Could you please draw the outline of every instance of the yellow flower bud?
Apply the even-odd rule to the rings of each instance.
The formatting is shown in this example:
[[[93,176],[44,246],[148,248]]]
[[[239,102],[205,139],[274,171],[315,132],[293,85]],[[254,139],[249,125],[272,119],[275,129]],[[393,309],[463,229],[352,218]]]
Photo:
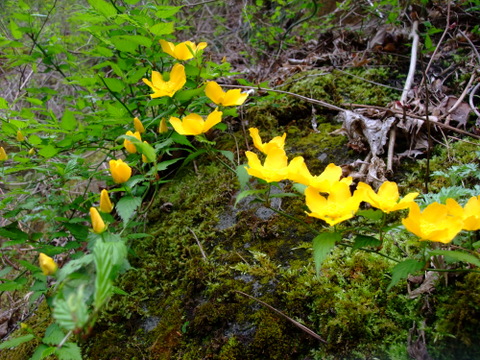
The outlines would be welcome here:
[[[129,153],[133,153],[132,154],[137,152],[137,150],[134,144],[130,141],[126,139],[124,141],[124,146]],[[127,130],[126,135],[132,136],[138,139],[139,140],[141,140],[141,136],[139,132],[138,131],[134,133],[130,131],[128,131]]]
[[[166,118],[163,118],[160,123],[158,131],[160,133],[164,133],[168,132],[168,128]]]
[[[21,131],[19,130],[18,129],[16,137],[17,141],[21,142],[25,140],[25,138]]]
[[[133,121],[134,121],[134,124],[135,130],[141,134],[145,132],[145,129],[142,123],[138,118],[139,117],[135,117]]]
[[[28,152],[28,155],[33,156],[35,153],[35,148],[31,148]]]
[[[39,257],[39,261],[40,267],[44,275],[51,275],[55,273],[58,267],[54,260],[50,257],[40,252]]]
[[[113,209],[114,206],[113,205],[109,197],[108,191],[104,189],[101,191],[100,200],[100,205],[99,207],[101,212],[108,213],[110,213]]]
[[[123,160],[119,159],[120,160],[110,160],[109,164],[110,166],[110,171],[113,178],[114,182],[118,184],[127,182],[130,179],[132,171],[128,164],[124,163]]]
[[[8,156],[4,148],[2,147],[0,147],[0,161],[4,161],[8,159]]]
[[[98,234],[100,234],[105,231],[107,227],[106,226],[104,222],[97,209],[91,206],[90,210],[90,214],[92,225],[93,231]]]

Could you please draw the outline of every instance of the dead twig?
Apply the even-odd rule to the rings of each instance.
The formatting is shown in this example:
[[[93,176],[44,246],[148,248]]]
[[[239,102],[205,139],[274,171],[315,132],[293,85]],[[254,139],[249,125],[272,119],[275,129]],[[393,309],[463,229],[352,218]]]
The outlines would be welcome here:
[[[323,339],[317,334],[313,331],[304,325],[286,315],[280,311],[268,304],[256,298],[241,291],[235,290],[235,292],[251,299],[254,300],[264,306],[275,312],[289,321],[299,328],[303,331],[320,341],[326,344],[328,342]]]
[[[192,229],[191,229],[187,227],[187,228],[193,235],[201,252],[202,256],[204,261],[207,261],[207,257],[205,252],[204,251],[202,246],[198,238]]]

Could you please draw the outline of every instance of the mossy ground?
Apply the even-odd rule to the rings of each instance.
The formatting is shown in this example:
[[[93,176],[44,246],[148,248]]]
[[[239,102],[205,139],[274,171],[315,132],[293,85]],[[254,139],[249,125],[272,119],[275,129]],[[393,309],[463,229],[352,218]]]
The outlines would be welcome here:
[[[312,257],[311,242],[314,235],[308,227],[277,214],[260,204],[247,204],[245,200],[233,208],[239,187],[235,174],[229,171],[214,157],[204,156],[195,166],[186,167],[157,192],[146,226],[151,237],[135,240],[131,245],[131,269],[123,276],[118,286],[130,295],[112,298],[91,335],[82,343],[85,359],[222,359],[408,359],[407,346],[410,329],[423,324],[429,351],[439,359],[470,359],[466,354],[478,354],[479,283],[479,274],[461,275],[453,278],[447,286],[440,284],[435,292],[410,300],[404,281],[387,292],[393,262],[374,254],[337,247],[325,262],[320,277],[316,275]],[[287,132],[287,154],[304,156],[312,172],[318,174],[329,162],[344,163],[356,159],[356,154],[345,148],[345,137],[330,135],[341,125],[333,122],[331,112],[317,109],[316,116],[319,132],[314,132],[311,125],[312,113],[310,105],[282,96],[274,99],[265,98],[247,112],[248,126],[258,127],[264,139]],[[316,76],[302,74],[289,90],[301,93],[302,88],[309,90],[304,95],[338,103],[346,101],[365,103],[366,97],[376,104],[391,101],[393,95],[368,84],[361,94],[344,90],[356,81],[339,74]],[[397,171],[397,176],[405,181],[405,187],[421,187],[425,164],[413,161]],[[316,227],[319,223],[306,217],[303,198],[284,198],[276,204],[282,210]],[[324,345],[281,316],[238,292],[244,292],[272,306],[291,318],[307,326],[328,342]],[[235,151],[234,136],[243,160],[244,141],[240,126],[231,126],[240,130],[214,139],[222,149]],[[471,148],[458,143],[452,161],[473,161]],[[430,165],[434,169],[445,166],[443,149],[435,153]],[[378,97],[374,99],[365,93],[371,90]],[[288,183],[283,190],[290,190]]]

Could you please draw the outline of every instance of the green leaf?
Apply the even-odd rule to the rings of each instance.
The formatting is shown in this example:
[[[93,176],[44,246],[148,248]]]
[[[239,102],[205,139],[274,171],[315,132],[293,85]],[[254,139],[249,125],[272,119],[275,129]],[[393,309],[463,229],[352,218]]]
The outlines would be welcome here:
[[[0,280],[4,278],[6,274],[7,276],[9,272],[10,273],[11,270],[13,270],[13,267],[8,266],[4,268],[5,269],[0,270]]]
[[[46,158],[50,158],[56,155],[59,151],[60,150],[56,148],[52,145],[48,145],[39,150],[38,154]]]
[[[367,210],[359,210],[357,213],[357,215],[373,221],[378,221],[382,219],[383,217],[383,212],[380,210],[373,209],[369,209]]]
[[[175,94],[174,98],[182,102],[191,100],[193,98],[203,93],[204,91],[204,87],[199,87],[201,88],[186,90],[180,91],[176,93]]]
[[[321,266],[323,262],[329,254],[332,249],[335,245],[335,243],[341,241],[342,237],[340,233],[334,232],[333,233],[329,232],[325,232],[320,234],[313,239],[313,254],[315,265],[317,275],[321,274],[320,273]]]
[[[94,9],[99,13],[104,16],[107,17],[113,16],[117,14],[117,11],[113,5],[103,0],[88,0],[88,2],[92,7]]]
[[[9,25],[10,31],[14,39],[18,40],[22,38],[23,37],[23,33],[15,22],[11,18]]]
[[[234,206],[235,208],[240,201],[249,196],[259,194],[263,194],[267,192],[269,190],[266,188],[262,189],[256,190],[245,190],[239,193],[237,196]]]
[[[218,150],[218,152],[219,152],[223,155],[233,164],[235,164],[234,155],[232,151],[222,150]]]
[[[103,80],[110,91],[115,92],[121,92],[125,87],[124,83],[120,80],[116,78],[103,78]]]
[[[478,267],[480,267],[480,259],[477,257],[469,253],[459,251],[447,250],[434,250],[429,252],[430,255],[442,255],[455,261],[460,261],[470,263]]]
[[[156,159],[156,154],[155,150],[150,144],[143,142],[140,141],[134,137],[130,137],[135,139],[135,140],[131,142],[134,144],[138,151],[146,157],[148,162],[154,162]]]
[[[125,196],[120,199],[120,200],[116,205],[115,207],[117,212],[122,219],[124,223],[127,223],[135,213],[135,212],[139,206],[140,206],[142,201],[140,197]]]
[[[52,346],[53,347],[49,347],[44,344],[40,344],[35,350],[29,360],[42,360],[55,352],[56,347]]]
[[[378,247],[382,245],[382,242],[378,239],[372,236],[361,235],[357,235],[354,240],[354,244],[352,248],[352,252],[358,249],[365,247]]]
[[[171,17],[177,13],[183,6],[159,6],[157,7],[157,11],[155,14],[156,17],[163,19]]]
[[[60,125],[64,130],[70,131],[75,130],[77,126],[77,122],[73,112],[67,109],[64,113],[61,120]]]
[[[93,262],[93,255],[91,254],[87,254],[77,259],[71,260],[65,265],[60,269],[57,271],[56,275],[58,283],[62,282],[64,280],[71,274],[75,272],[83,267],[87,267],[89,265]]]
[[[0,109],[8,109],[8,104],[6,100],[2,97],[0,97]]]
[[[26,335],[9,340],[3,341],[0,345],[0,350],[4,349],[13,348],[18,346],[23,343],[27,342],[35,338],[35,336],[31,334]]]
[[[114,45],[118,50],[133,53],[135,52],[139,45],[149,47],[152,45],[152,40],[146,37],[139,35],[117,35],[119,36],[114,36],[110,39]]]
[[[237,166],[235,171],[240,185],[240,189],[244,189],[247,185],[249,181],[250,177],[244,164]]]
[[[48,345],[58,345],[64,339],[65,335],[64,333],[58,325],[59,324],[53,323],[47,328],[44,336],[42,340],[42,342]]]
[[[401,262],[394,266],[392,270],[392,279],[390,283],[387,288],[387,292],[401,280],[407,278],[409,274],[412,274],[418,271],[423,269],[426,264],[425,261],[419,261],[412,259],[408,259]]]
[[[75,343],[70,342],[66,342],[61,348],[56,348],[55,354],[57,355],[59,360],[82,360],[82,356],[80,347]]]
[[[66,300],[62,298],[55,297],[53,301],[53,316],[59,325],[68,331],[83,327],[88,321],[89,314],[85,298],[84,297],[84,286],[80,286],[75,293],[71,293]]]
[[[175,29],[174,27],[174,23],[172,22],[168,22],[166,23],[160,23],[156,24],[151,27],[150,28],[150,32],[155,35],[159,36],[160,35],[165,35],[173,33]]]

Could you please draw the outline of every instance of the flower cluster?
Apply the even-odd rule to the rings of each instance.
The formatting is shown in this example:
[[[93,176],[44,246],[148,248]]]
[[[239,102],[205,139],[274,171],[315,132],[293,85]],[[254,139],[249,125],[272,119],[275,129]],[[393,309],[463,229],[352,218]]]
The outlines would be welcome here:
[[[415,192],[410,193],[401,199],[396,182],[385,181],[376,192],[367,184],[359,181],[354,192],[350,190],[353,181],[351,177],[342,177],[342,168],[334,164],[329,164],[320,175],[312,175],[302,156],[296,157],[289,162],[284,147],[286,134],[280,137],[276,137],[267,143],[263,143],[256,128],[250,128],[249,131],[255,147],[266,155],[263,165],[255,153],[247,151],[246,155],[248,162],[247,172],[251,175],[269,182],[288,180],[305,185],[305,198],[306,204],[310,211],[307,215],[324,220],[331,226],[352,218],[358,210],[362,201],[386,213],[405,209],[409,209],[409,216],[401,221],[406,229],[424,240],[448,243],[462,230],[480,230],[480,196],[471,198],[463,208],[454,199],[448,199],[445,205],[435,203],[431,204],[422,212],[418,204],[413,201],[419,194]]]
[[[184,65],[176,63],[168,74],[163,75],[156,71],[152,71],[152,76],[150,80],[144,78],[143,82],[149,86],[153,92],[150,96],[152,99],[167,96],[172,98],[187,83],[187,77]],[[207,116],[205,120],[200,115],[193,113],[186,115],[181,119],[173,116],[168,120],[176,132],[182,135],[199,135],[205,133],[222,120],[223,113],[217,108]],[[248,96],[246,93],[242,93],[240,89],[229,90],[225,93],[217,82],[209,81],[205,87],[205,94],[214,104],[222,106],[237,106],[243,104]],[[208,45],[203,41],[197,45],[195,43],[188,41],[176,45],[164,40],[159,40],[163,51],[176,59],[186,61],[194,58]],[[161,120],[158,132],[163,133],[168,131],[165,121]]]

